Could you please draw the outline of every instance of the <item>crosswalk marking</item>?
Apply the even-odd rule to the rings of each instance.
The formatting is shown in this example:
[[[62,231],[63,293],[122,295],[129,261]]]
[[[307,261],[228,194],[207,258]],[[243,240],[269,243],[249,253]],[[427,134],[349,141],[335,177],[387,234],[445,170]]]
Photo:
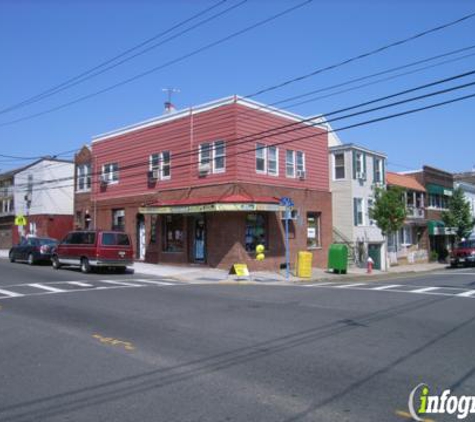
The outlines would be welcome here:
[[[475,295],[475,290],[471,290],[461,293],[460,293],[455,296],[462,297],[474,297]]]
[[[438,287],[425,287],[427,288],[422,288],[414,290],[411,290],[411,293],[424,293],[432,291],[437,290],[440,288]]]
[[[354,284],[349,284],[337,286],[334,287],[336,288],[348,288],[353,287],[364,286],[368,284],[366,283],[352,283]]]
[[[94,279],[86,282],[78,281],[60,281],[40,283],[25,283],[5,286],[6,288],[0,289],[0,299],[6,299],[32,296],[45,295],[57,293],[68,293],[103,290],[134,287],[163,287],[177,285],[181,284],[167,281],[141,279],[111,280]],[[14,290],[19,289],[30,288],[29,293],[19,293]],[[77,286],[77,289],[69,288],[61,288],[62,285],[66,286]],[[31,288],[38,289],[42,292],[31,292]]]
[[[70,285],[82,287],[95,287],[91,284],[86,283],[82,282],[72,281],[67,283]]]
[[[381,286],[372,288],[371,290],[374,290],[379,291],[391,289],[395,288],[402,287],[401,285],[384,285],[386,286]]]
[[[119,286],[128,287],[140,287],[140,284],[135,284],[127,282],[118,281],[112,280],[97,280],[100,281],[102,283],[110,284]]]
[[[57,288],[55,287],[44,285],[45,284],[33,283],[35,284],[31,284],[27,285],[29,286],[44,290],[49,292],[56,293],[66,292],[66,290]]]
[[[141,279],[135,279],[132,281],[137,282],[138,282],[150,284],[162,286],[168,286],[175,285],[175,283],[158,281],[149,280]]]
[[[25,295],[19,293],[13,292],[8,290],[0,289],[0,294],[4,295],[8,297],[21,297]]]

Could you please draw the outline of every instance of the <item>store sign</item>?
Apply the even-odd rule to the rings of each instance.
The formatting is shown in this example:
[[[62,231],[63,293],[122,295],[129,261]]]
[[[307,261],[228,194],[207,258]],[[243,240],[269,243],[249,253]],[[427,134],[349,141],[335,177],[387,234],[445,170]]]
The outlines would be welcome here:
[[[143,207],[139,209],[139,212],[143,214],[184,214],[195,213],[212,212],[235,211],[242,211],[246,212],[257,211],[263,211],[276,212],[285,209],[281,205],[275,204],[238,203],[230,204],[222,204],[218,203],[216,204],[195,205],[187,206],[154,207]]]
[[[248,268],[246,264],[234,264],[232,269],[233,270],[231,271],[239,277],[247,277],[250,275],[249,272]]]

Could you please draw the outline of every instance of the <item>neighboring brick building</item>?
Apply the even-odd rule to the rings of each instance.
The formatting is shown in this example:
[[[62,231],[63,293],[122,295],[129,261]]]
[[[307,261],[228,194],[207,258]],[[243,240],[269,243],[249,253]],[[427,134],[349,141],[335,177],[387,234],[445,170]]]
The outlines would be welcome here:
[[[13,232],[15,228],[14,221],[15,223],[14,189],[14,184],[15,174],[19,172],[22,169],[16,169],[0,174],[0,249],[8,249],[12,247],[13,243]]]
[[[405,172],[404,174],[414,178],[426,188],[428,198],[425,204],[427,224],[428,229],[430,252],[434,251],[437,253],[439,260],[444,260],[447,256],[448,250],[453,242],[455,233],[453,228],[446,227],[442,220],[442,211],[447,209],[449,199],[453,196],[454,178],[452,173],[429,166],[423,166],[423,169],[415,172]]]
[[[74,209],[74,225],[76,229],[90,229],[94,228],[94,209],[91,197],[92,175],[92,155],[90,147],[86,145],[81,148],[75,156],[74,161],[75,166],[74,170],[75,180]]]
[[[246,263],[253,269],[277,269],[285,260],[281,197],[290,197],[295,204],[290,229],[291,262],[300,250],[312,250],[315,266],[325,267],[328,247],[332,239],[331,198],[328,175],[328,136],[326,126],[301,122],[302,117],[237,97],[231,97],[191,109],[165,115],[96,137],[92,143],[93,178],[92,185],[92,199],[97,217],[97,228],[124,229],[132,235],[137,258],[156,263],[202,263],[226,269],[235,263]],[[266,259],[260,263],[255,260],[254,248],[259,242],[266,246]]]

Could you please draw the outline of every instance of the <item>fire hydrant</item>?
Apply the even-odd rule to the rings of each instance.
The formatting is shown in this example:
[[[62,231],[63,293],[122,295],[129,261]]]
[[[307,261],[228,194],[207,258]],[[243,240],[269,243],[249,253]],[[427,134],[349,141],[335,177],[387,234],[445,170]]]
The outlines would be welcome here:
[[[374,262],[372,258],[370,257],[368,257],[367,262],[367,273],[370,274],[372,273]]]

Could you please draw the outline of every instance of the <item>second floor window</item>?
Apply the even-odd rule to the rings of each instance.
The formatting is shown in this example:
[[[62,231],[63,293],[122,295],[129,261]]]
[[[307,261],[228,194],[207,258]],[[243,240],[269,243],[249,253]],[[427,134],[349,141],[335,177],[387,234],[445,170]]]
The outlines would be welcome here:
[[[305,177],[305,155],[302,151],[286,150],[286,176],[291,178],[300,177]]]
[[[286,153],[286,176],[294,178],[295,176],[295,151],[291,150],[287,150]]]
[[[220,173],[225,171],[226,159],[226,146],[224,141],[216,141],[211,143],[204,143],[200,144],[199,149],[199,163],[200,173],[204,172],[211,173]]]
[[[106,164],[102,166],[102,182],[107,183],[114,183],[118,182],[119,178],[119,168],[118,163],[109,163],[111,164]]]
[[[344,179],[345,177],[345,168],[344,155],[343,153],[339,153],[334,155],[334,178],[337,179]]]
[[[171,156],[170,151],[165,151],[158,153],[150,155],[150,163],[149,170],[158,177],[157,178],[161,180],[169,179],[171,176]]]
[[[79,165],[77,168],[77,191],[89,191],[91,188],[91,168],[90,164],[82,164],[84,165]]]
[[[274,146],[267,146],[258,143],[256,146],[256,172],[261,173],[265,173],[270,175],[277,176],[279,164],[278,163],[278,148]]]
[[[374,183],[384,183],[383,168],[383,160],[375,157],[373,162],[374,168]]]

